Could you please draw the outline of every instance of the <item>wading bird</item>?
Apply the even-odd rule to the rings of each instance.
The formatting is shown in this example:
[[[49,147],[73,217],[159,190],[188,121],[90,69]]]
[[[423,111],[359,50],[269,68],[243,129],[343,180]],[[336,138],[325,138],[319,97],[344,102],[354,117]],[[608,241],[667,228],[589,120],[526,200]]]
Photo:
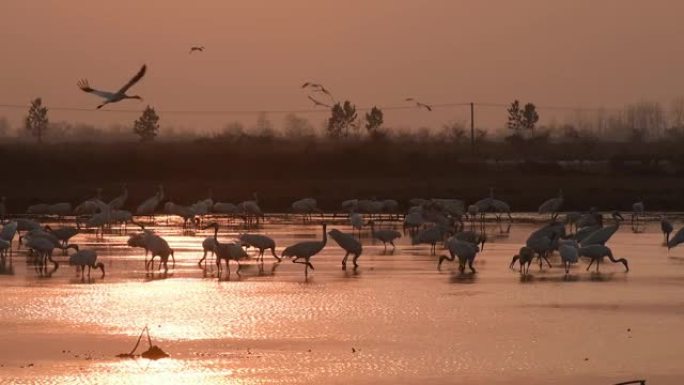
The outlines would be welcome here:
[[[594,231],[582,239],[581,238],[580,244],[581,246],[598,245],[605,245],[608,241],[618,230],[620,226],[621,221],[624,219],[620,213],[615,210],[611,215],[614,221],[614,225],[602,227]]]
[[[308,277],[308,268],[314,269],[313,265],[310,262],[311,257],[319,253],[325,246],[327,242],[327,231],[326,233],[327,224],[323,224],[323,239],[320,241],[310,241],[300,242],[294,245],[285,248],[281,254],[282,257],[294,257],[293,263],[305,264],[305,277]],[[303,261],[299,261],[300,258],[305,260]]]
[[[564,266],[566,275],[569,273],[570,264],[578,263],[579,250],[578,252],[579,246],[574,240],[562,240],[558,243],[560,243],[559,252],[562,262]]]
[[[351,226],[353,230],[357,230],[358,232],[358,237],[361,238],[361,233],[364,223],[364,219],[362,215],[358,213],[352,213],[349,217],[349,221]]]
[[[554,220],[556,219],[563,204],[564,200],[562,190],[560,190],[558,196],[547,200],[540,205],[538,209],[538,214],[542,214],[551,213],[551,219]]]
[[[535,255],[535,251],[530,247],[524,246],[520,248],[520,249],[518,254],[514,255],[509,266],[511,270],[517,261],[520,265],[520,274],[524,276],[528,275],[530,266],[533,260]]]
[[[281,262],[281,258],[276,254],[275,250],[276,246],[275,241],[271,238],[265,235],[259,234],[241,234],[237,237],[243,245],[247,245],[256,248],[259,252],[257,260],[263,262],[264,252],[266,249],[270,249],[273,256],[279,262]]]
[[[357,261],[360,256],[362,252],[362,245],[353,235],[344,233],[336,229],[334,229],[328,232],[330,236],[346,253],[342,261],[342,269],[346,269],[346,265],[348,257],[351,253],[353,256],[353,260],[354,268],[358,267]]]
[[[599,265],[604,257],[608,257],[609,260],[614,263],[622,263],[628,273],[629,269],[628,262],[625,258],[614,259],[611,249],[606,246],[598,244],[592,244],[594,245],[585,246],[578,249],[579,256],[587,257],[590,258],[590,262],[586,270],[588,271],[591,266],[595,261],[596,265],[596,272],[599,272]]]
[[[643,216],[645,211],[645,207],[643,201],[635,202],[632,206],[633,211],[631,217],[631,223],[632,231],[635,232],[639,232],[639,217]]]
[[[452,238],[451,238],[446,242],[446,246],[449,251],[450,256],[443,255],[439,257],[438,268],[439,270],[444,260],[454,261],[457,256],[459,260],[459,270],[462,274],[465,269],[466,261],[472,273],[477,273],[473,266],[474,259],[480,250],[478,246],[471,243]]]
[[[141,215],[152,216],[160,202],[164,199],[164,189],[162,185],[159,185],[157,191],[154,196],[151,197],[144,201],[137,207],[136,211],[136,215]]]
[[[239,276],[239,271],[241,267],[239,260],[244,260],[250,258],[240,244],[232,243],[222,243],[217,240],[219,225],[215,221],[202,229],[214,228],[214,235],[215,247],[214,251],[216,256],[216,263],[218,271],[217,275],[220,280],[222,273],[222,261],[226,260],[226,267],[228,271],[228,276],[230,277],[230,262],[231,260],[235,261],[238,265],[236,272]]]
[[[376,230],[375,228],[374,221],[368,221],[371,228],[371,234],[372,238],[376,239],[383,242],[385,252],[387,249],[387,243],[392,244],[392,251],[396,248],[394,241],[396,239],[401,238],[401,233],[395,230],[389,229],[382,229]]]
[[[102,273],[101,278],[105,278],[105,265],[101,262],[97,262],[97,254],[95,250],[89,249],[85,249],[79,250],[78,245],[69,245],[69,248],[72,248],[76,250],[76,253],[72,254],[69,258],[69,264],[73,266],[77,266],[81,273],[81,277],[83,280],[84,276],[85,268],[88,267],[88,277],[90,278],[91,269],[95,269],[99,268]]]
[[[670,238],[667,244],[668,248],[668,250],[682,243],[684,243],[684,226],[677,231],[674,236]]]
[[[671,232],[673,231],[673,225],[667,219],[664,215],[661,215],[660,220],[661,230],[663,233],[665,240],[665,245],[668,245]]]
[[[101,108],[105,105],[111,103],[115,103],[125,99],[135,99],[142,100],[141,96],[135,95],[130,96],[125,93],[129,89],[141,79],[146,74],[146,65],[143,65],[136,75],[126,84],[122,88],[115,92],[102,91],[94,89],[90,87],[88,81],[84,79],[78,82],[79,88],[85,92],[91,93],[105,99],[103,103],[97,106],[97,110]]]

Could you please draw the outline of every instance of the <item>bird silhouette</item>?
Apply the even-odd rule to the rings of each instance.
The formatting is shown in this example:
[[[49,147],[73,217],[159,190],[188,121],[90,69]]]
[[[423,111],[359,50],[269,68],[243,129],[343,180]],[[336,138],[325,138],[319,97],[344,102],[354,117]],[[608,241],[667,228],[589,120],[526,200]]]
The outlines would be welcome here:
[[[204,46],[192,46],[190,49],[189,54],[193,54],[192,53],[197,51],[198,52],[203,52],[205,48]]]
[[[423,103],[413,98],[406,98],[405,101],[410,102],[414,102],[418,108],[423,108],[430,112],[432,111],[432,106],[428,104]]]
[[[329,108],[332,107],[328,104],[321,102],[318,100],[309,95],[307,96],[314,104],[314,106],[320,106]]]
[[[128,96],[126,92],[144,76],[146,72],[146,65],[143,65],[136,75],[132,78],[122,88],[115,92],[103,91],[91,88],[87,79],[80,80],[77,84],[79,88],[85,92],[92,93],[106,100],[96,108],[99,109],[105,105],[111,103],[115,103],[125,99],[135,99],[142,100],[142,97],[135,95]]]

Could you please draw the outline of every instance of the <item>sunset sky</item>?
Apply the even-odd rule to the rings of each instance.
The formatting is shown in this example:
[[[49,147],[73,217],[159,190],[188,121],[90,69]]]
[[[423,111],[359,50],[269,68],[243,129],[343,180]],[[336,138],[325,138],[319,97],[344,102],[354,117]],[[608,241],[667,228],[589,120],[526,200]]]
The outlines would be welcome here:
[[[404,0],[258,0],[240,1],[218,0],[122,0],[105,2],[88,0],[4,0],[0,14],[0,104],[26,104],[34,97],[42,96],[49,107],[94,108],[100,100],[77,89],[76,80],[86,77],[94,88],[117,90],[144,62],[150,67],[147,76],[130,92],[145,97],[144,104],[128,100],[106,109],[142,109],[148,103],[161,110],[307,110],[313,107],[299,87],[303,81],[322,81],[339,99],[350,99],[359,106],[402,106],[407,96],[431,103],[477,102],[506,103],[515,98],[549,106],[617,107],[644,99],[667,103],[684,93],[684,3],[680,0],[522,0],[518,1]],[[418,110],[386,111],[386,123],[395,126],[437,126],[449,120],[467,120],[465,108],[444,108],[431,113]],[[255,121],[255,115],[160,114],[164,124],[215,131],[231,120]],[[51,111],[51,119],[108,125],[130,123],[138,113]],[[481,126],[496,127],[505,123],[505,111],[482,111]],[[17,126],[26,111],[0,107],[0,113]],[[190,45],[206,45],[205,53],[188,55]],[[319,126],[326,113],[303,115]],[[281,115],[272,114],[268,117],[277,122]]]

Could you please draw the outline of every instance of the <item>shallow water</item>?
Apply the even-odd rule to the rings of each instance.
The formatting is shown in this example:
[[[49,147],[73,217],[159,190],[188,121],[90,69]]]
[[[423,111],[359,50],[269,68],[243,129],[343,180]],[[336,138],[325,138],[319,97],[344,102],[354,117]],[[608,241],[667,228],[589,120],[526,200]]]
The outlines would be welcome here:
[[[515,223],[507,234],[494,224],[488,229],[491,241],[477,259],[478,274],[459,274],[454,263],[445,262],[440,273],[427,245],[411,246],[408,236],[401,239],[393,253],[384,253],[382,243],[373,243],[367,231],[363,235],[364,252],[358,269],[341,270],[342,251],[331,239],[324,251],[312,259],[315,269],[305,282],[303,266],[286,260],[277,265],[267,252],[263,266],[253,260],[245,263],[238,276],[233,262],[231,275],[218,280],[213,265],[206,272],[198,267],[202,241],[211,231],[185,234],[176,226],[161,226],[157,229],[176,250],[176,266],[166,274],[145,272],[142,249],[127,248],[125,234],[108,234],[100,241],[92,234],[80,234],[71,242],[96,249],[108,272],[103,280],[95,269],[90,280],[83,280],[65,262],[49,277],[41,277],[26,261],[24,249],[13,251],[13,275],[0,275],[0,378],[7,383],[69,383],[136,384],[147,383],[190,384],[333,383],[610,384],[644,377],[651,384],[679,384],[684,376],[680,363],[684,353],[684,296],[684,249],[666,252],[657,223],[649,223],[643,233],[633,234],[626,225],[608,242],[616,256],[629,258],[631,271],[626,274],[620,264],[603,263],[600,274],[586,272],[583,260],[565,277],[556,255],[551,271],[533,266],[531,279],[522,280],[517,272],[508,269],[508,262],[536,225]],[[321,238],[320,225],[273,221],[258,230],[275,238],[279,250],[297,241]],[[150,327],[153,341],[172,356],[156,361],[114,358],[116,354],[130,351],[145,324]],[[233,227],[222,230],[220,239],[232,239],[239,229]],[[329,226],[350,232],[346,225]],[[56,252],[58,262],[68,259]]]

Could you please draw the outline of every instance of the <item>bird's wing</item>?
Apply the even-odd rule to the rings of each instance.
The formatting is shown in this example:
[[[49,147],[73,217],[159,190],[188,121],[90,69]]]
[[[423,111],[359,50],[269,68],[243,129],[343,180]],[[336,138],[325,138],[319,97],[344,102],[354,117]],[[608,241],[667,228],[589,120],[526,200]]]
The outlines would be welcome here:
[[[330,106],[317,100],[309,95],[308,98],[316,105],[324,106],[326,107],[330,107]]]
[[[421,106],[425,108],[429,111],[431,112],[432,111],[432,107],[429,105],[422,103],[420,103],[420,107]]]
[[[91,88],[87,80],[83,79],[84,80],[80,80],[77,84],[79,88],[85,92],[93,94],[105,99],[110,99],[116,94],[110,93],[112,92],[103,91]]]
[[[309,82],[305,82],[301,87],[301,88],[305,88],[309,86],[311,83]]]
[[[124,93],[144,76],[146,72],[146,65],[143,65],[136,75],[125,85],[118,91],[119,95]]]

